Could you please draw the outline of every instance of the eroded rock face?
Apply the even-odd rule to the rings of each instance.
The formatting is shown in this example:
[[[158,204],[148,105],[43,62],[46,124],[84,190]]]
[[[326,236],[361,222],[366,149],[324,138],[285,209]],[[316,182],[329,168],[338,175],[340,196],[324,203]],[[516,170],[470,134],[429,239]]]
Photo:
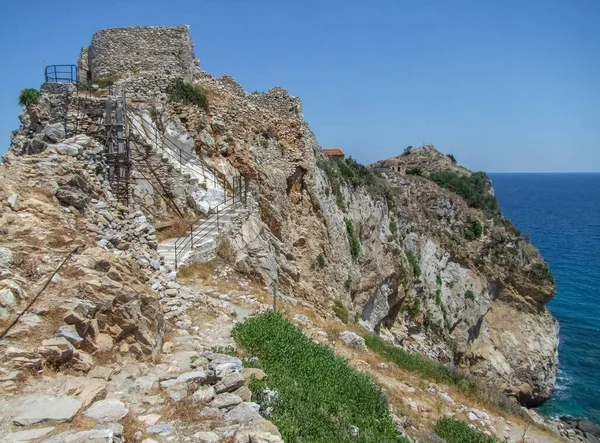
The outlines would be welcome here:
[[[230,77],[217,79],[201,72],[196,80],[208,90],[219,91],[208,112],[185,108],[187,129],[194,138],[210,141],[211,146],[227,141],[229,148],[222,158],[251,180],[248,216],[228,233],[236,270],[258,274],[269,284],[277,279],[281,293],[309,301],[324,315],[332,315],[331,305],[337,300],[349,310],[349,318],[359,317],[362,325],[411,350],[425,354],[443,363],[454,363],[470,373],[481,376],[528,405],[536,404],[551,396],[557,368],[558,325],[544,306],[554,295],[554,282],[540,277],[538,271],[546,266],[535,247],[525,243],[509,226],[468,207],[466,201],[423,177],[404,174],[408,168],[418,168],[425,173],[447,170],[467,177],[471,172],[455,164],[432,147],[415,149],[411,154],[374,165],[375,182],[359,178],[370,175],[350,162],[344,163],[351,173],[341,173],[324,157],[316,139],[303,120],[300,103],[278,89],[265,94],[246,94]],[[467,239],[464,233],[478,219],[484,233],[479,237]],[[349,220],[361,251],[352,255]],[[512,343],[528,343],[519,351]],[[506,317],[520,320],[511,323]]]

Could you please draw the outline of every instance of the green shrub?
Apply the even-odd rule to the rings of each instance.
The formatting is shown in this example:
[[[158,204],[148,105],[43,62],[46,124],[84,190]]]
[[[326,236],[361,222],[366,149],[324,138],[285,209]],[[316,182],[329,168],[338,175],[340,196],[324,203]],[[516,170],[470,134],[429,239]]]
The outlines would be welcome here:
[[[317,256],[317,266],[321,269],[323,269],[326,265],[326,261],[322,253]]]
[[[345,205],[344,196],[339,188],[336,194],[336,203],[339,209],[343,211],[345,211]]]
[[[349,277],[345,280],[344,285],[345,290],[349,292],[351,289],[352,284],[352,280],[351,277]]]
[[[491,187],[491,181],[484,172],[475,172],[470,175],[462,175],[454,172],[446,171],[431,173],[428,178],[440,186],[454,192],[465,199],[469,206],[480,209],[490,216],[496,216],[500,215],[500,209],[495,196],[490,193]]]
[[[409,175],[423,176],[422,172],[421,168],[416,167],[414,168],[410,168],[406,169],[406,174]]]
[[[548,264],[540,262],[534,264],[532,268],[534,276],[541,281],[546,281],[554,283],[554,278],[549,268]]]
[[[357,323],[360,321],[360,313],[358,312],[356,312],[354,318],[354,322]]]
[[[448,154],[445,156],[451,160],[454,165],[455,163],[456,165],[457,161],[454,155],[452,154]]]
[[[483,229],[481,224],[479,220],[472,220],[468,227],[463,230],[463,234],[464,238],[470,241],[472,240],[479,239],[483,233]]]
[[[442,286],[442,280],[441,275],[442,274],[438,273],[436,275],[436,283],[438,286]]]
[[[441,305],[441,289],[438,288],[436,291],[436,296],[435,300],[437,305]]]
[[[345,219],[346,226],[347,230],[347,235],[349,240],[350,248],[350,253],[354,260],[358,260],[360,253],[360,242],[358,238],[355,233],[353,223],[351,219]]]
[[[407,313],[413,318],[417,316],[421,313],[421,303],[419,299],[414,299],[412,305],[407,309]]]
[[[434,432],[448,443],[499,443],[499,440],[488,436],[479,430],[471,428],[467,423],[451,418],[439,418],[434,427]]]
[[[230,355],[234,356],[237,355],[236,351],[234,347],[230,345],[226,346],[213,346],[211,350],[212,352],[222,354]]]
[[[18,101],[19,105],[24,107],[28,107],[34,104],[37,104],[41,96],[41,92],[33,88],[26,88],[21,90]]]
[[[421,269],[419,265],[419,261],[416,255],[411,251],[406,251],[406,255],[409,262],[413,270],[413,274],[415,278],[419,278],[421,275]]]
[[[344,324],[348,324],[348,311],[346,307],[338,300],[336,300],[333,306],[333,310],[335,314]]]
[[[11,137],[12,135],[13,137],[17,135],[19,133],[19,129],[15,129],[17,130],[13,130],[11,133]]]
[[[398,232],[398,227],[396,219],[392,217],[390,220],[389,227],[390,230],[393,235],[396,235]]]
[[[269,311],[235,326],[232,334],[237,343],[252,355],[258,357],[266,376],[262,381],[255,380],[250,386],[254,400],[264,407],[273,407],[269,418],[278,428],[285,442],[340,443],[385,443],[408,442],[399,436],[391,419],[388,404],[380,388],[366,375],[360,373],[349,367],[344,359],[335,355],[331,348],[313,343],[301,330],[282,317],[280,313]],[[264,392],[267,388],[278,393],[274,399]],[[359,428],[359,436],[352,436],[352,426]]]
[[[95,79],[95,80],[91,83],[96,85],[101,89],[103,89],[113,85],[115,82],[119,80],[119,76],[115,74],[112,74],[107,76]]]
[[[198,85],[187,83],[181,78],[172,79],[167,89],[167,93],[170,100],[187,104],[193,104],[205,109],[208,105],[206,94],[203,88]]]
[[[444,366],[424,357],[410,353],[401,348],[387,342],[375,335],[368,335],[364,337],[367,347],[395,364],[402,369],[412,372],[429,381],[457,386],[460,392],[466,395],[472,396],[476,396],[479,390],[474,380],[467,376],[456,368]]]
[[[282,156],[285,155],[286,151],[287,151],[287,147],[281,143],[278,143],[278,147],[277,145],[279,151]]]
[[[465,297],[466,297],[472,300],[475,300],[476,296],[474,292],[470,289],[465,292]]]

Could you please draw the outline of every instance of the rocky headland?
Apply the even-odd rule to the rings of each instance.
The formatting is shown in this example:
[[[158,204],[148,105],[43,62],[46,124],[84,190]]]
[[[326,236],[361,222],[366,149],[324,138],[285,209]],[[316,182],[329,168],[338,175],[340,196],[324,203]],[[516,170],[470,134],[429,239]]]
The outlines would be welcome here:
[[[515,441],[556,441],[588,437],[523,411],[552,397],[558,365],[558,324],[546,308],[555,291],[553,277],[538,250],[501,214],[489,178],[483,173],[471,172],[431,146],[399,150],[399,156],[364,167],[350,158],[327,157],[303,117],[300,99],[281,88],[249,94],[229,75],[216,78],[199,69],[187,27],[101,30],[81,52],[78,83],[45,83],[38,98],[25,107],[0,170],[0,327],[6,332],[1,343],[0,382],[7,396],[0,401],[3,418],[0,428],[6,441],[128,441],[277,442],[282,436],[246,386],[264,374],[231,355],[233,325],[244,318],[269,309],[271,289],[276,285],[279,307],[315,341],[330,346],[383,387],[391,405],[404,404],[412,418],[399,420],[399,434],[418,440],[438,416],[463,417],[491,435]],[[376,334],[386,342],[458,370],[510,398],[518,417],[458,398],[444,386],[420,381],[375,359],[356,334]],[[115,179],[115,152],[107,150],[120,114],[127,128],[114,139],[128,150],[127,184]],[[139,52],[128,51],[134,41]]]

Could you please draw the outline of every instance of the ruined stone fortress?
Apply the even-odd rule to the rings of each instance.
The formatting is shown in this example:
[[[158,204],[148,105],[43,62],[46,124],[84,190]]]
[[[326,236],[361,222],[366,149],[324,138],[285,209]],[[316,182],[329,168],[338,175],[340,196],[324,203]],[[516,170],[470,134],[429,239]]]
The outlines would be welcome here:
[[[136,96],[150,96],[155,95],[165,88],[170,78],[179,77],[191,82],[200,62],[195,58],[189,25],[172,27],[132,27],[103,29],[93,34],[90,46],[82,48],[77,66],[79,82],[95,82],[110,79],[121,79],[120,83],[128,94]]]

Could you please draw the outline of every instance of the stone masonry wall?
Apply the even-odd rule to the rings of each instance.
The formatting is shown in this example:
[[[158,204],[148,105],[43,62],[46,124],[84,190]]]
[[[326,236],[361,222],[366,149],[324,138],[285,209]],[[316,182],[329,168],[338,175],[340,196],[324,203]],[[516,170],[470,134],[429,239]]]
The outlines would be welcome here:
[[[197,65],[189,26],[179,27],[134,27],[105,29],[97,32],[93,35],[91,44],[88,50],[88,63],[92,81],[115,74],[146,72],[152,72],[180,77],[190,80]]]

